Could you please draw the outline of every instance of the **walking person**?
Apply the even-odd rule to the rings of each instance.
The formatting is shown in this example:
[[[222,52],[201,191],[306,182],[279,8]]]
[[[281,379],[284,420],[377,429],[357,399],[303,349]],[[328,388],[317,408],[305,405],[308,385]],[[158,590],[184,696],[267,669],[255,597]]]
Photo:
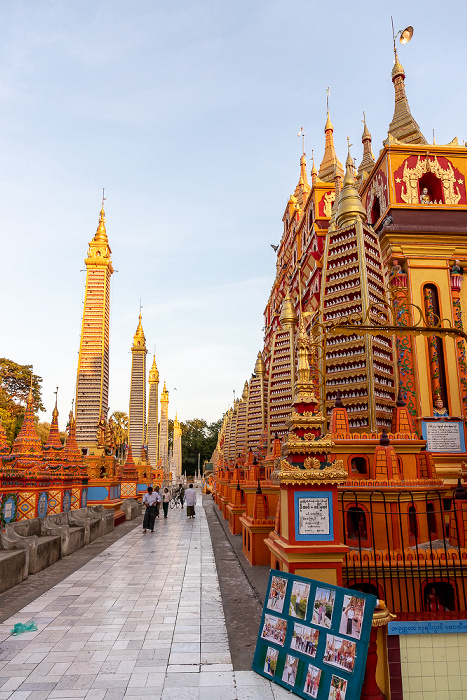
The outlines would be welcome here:
[[[160,505],[162,500],[161,496],[159,492],[159,486],[156,486],[155,489],[155,494],[157,499],[156,506],[156,517],[159,518]]]
[[[187,505],[187,518],[195,518],[195,506],[197,499],[197,495],[193,488],[193,484],[191,482],[188,489],[185,493],[185,501]]]
[[[149,528],[151,532],[154,532],[154,524],[157,510],[156,505],[158,501],[157,495],[153,493],[153,488],[148,485],[147,492],[143,497],[143,505],[146,505],[146,509],[143,522],[143,533],[146,533],[148,528]]]
[[[168,511],[169,505],[171,498],[168,488],[166,487],[162,495],[162,507],[163,505],[164,518],[168,518]]]

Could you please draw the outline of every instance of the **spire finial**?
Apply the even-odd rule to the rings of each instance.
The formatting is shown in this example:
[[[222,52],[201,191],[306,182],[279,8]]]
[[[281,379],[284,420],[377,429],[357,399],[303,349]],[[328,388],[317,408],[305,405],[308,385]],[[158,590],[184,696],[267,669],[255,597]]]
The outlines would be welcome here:
[[[325,132],[325,152],[319,169],[318,176],[320,179],[326,182],[331,182],[334,178],[334,173],[336,169],[342,177],[344,175],[342,166],[336,155],[333,137],[333,126],[330,119],[328,99],[327,102],[327,118],[324,130]],[[329,96],[329,86],[327,89],[327,96]]]
[[[55,395],[55,409],[57,409],[58,392],[59,388],[57,385],[56,390],[54,393]]]
[[[304,148],[305,140],[305,132],[302,126],[300,129],[297,135],[298,135],[299,139],[301,136],[302,140],[302,154],[304,157],[305,153],[305,146]]]
[[[102,198],[102,212],[104,209],[104,201],[106,201],[105,194],[105,188],[103,188],[102,193],[103,191]]]

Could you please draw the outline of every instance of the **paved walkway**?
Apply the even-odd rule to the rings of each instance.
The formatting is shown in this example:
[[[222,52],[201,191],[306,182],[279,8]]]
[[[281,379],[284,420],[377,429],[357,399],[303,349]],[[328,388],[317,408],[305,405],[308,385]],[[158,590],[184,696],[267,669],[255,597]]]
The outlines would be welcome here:
[[[205,515],[198,496],[197,518],[189,521],[184,511],[170,510],[168,520],[157,520],[154,534],[144,534],[138,527],[0,625],[0,700],[33,700],[83,698],[95,700],[150,697],[155,700],[271,700],[290,697],[289,693],[250,671],[233,671],[215,563]],[[9,633],[15,622],[36,621],[39,631],[13,637]]]

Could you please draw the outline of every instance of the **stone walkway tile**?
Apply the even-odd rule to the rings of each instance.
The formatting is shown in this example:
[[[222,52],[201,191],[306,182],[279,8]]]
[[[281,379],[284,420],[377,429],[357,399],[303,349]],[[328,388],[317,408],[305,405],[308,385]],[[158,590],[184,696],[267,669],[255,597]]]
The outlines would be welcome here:
[[[153,538],[143,535],[140,529],[134,529],[71,575],[0,626],[0,700],[29,697],[33,700],[84,698],[88,700],[121,700],[125,698],[150,697],[154,700],[236,700],[275,700],[274,689],[269,681],[252,672],[233,672],[220,590],[207,521],[202,507],[195,521],[187,521],[185,512],[171,513],[167,521],[157,521]],[[19,640],[10,636],[11,627],[17,622],[29,622],[33,615],[40,629]]]
[[[207,687],[200,687],[199,692],[200,692],[199,696],[200,700],[237,700],[238,697],[237,692],[234,688],[226,687],[222,688],[222,690],[217,686],[211,686]]]
[[[234,686],[234,677],[233,672],[211,672],[204,672],[200,677],[200,687],[207,686],[223,686],[225,687]]]

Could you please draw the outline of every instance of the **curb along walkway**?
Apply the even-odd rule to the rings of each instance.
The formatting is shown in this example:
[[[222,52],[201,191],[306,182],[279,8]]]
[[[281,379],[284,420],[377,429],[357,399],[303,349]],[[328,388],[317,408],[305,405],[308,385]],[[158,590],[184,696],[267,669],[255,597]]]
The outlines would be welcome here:
[[[170,510],[168,519],[156,521],[155,533],[143,534],[140,528],[133,530],[86,564],[0,625],[0,700],[34,700],[84,698],[95,700],[150,697],[155,700],[272,700],[291,696],[285,690],[250,671],[233,671],[217,574],[206,517],[198,494],[197,517],[193,520],[187,520],[185,510]],[[39,631],[11,637],[10,630],[16,622],[36,621]]]

